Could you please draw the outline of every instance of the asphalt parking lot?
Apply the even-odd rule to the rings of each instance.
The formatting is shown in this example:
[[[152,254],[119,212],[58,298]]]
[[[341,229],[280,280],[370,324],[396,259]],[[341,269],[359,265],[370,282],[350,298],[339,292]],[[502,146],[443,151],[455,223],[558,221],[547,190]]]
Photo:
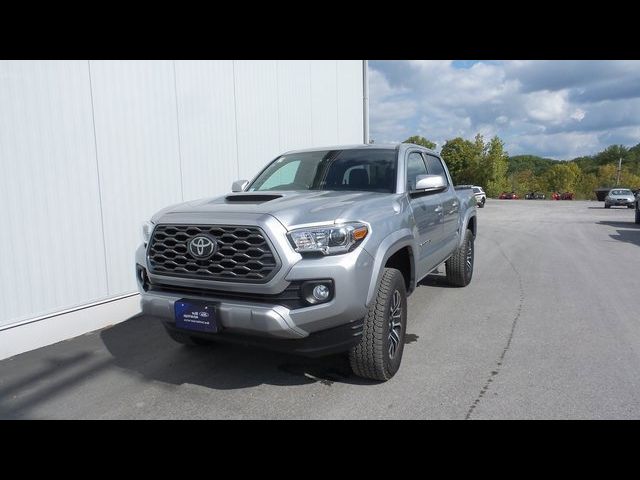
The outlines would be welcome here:
[[[640,228],[633,223],[633,210],[618,208],[605,210],[601,202],[489,200],[485,209],[480,209],[475,271],[471,285],[463,289],[446,287],[439,275],[430,276],[410,298],[408,335],[401,370],[390,382],[379,384],[353,377],[342,357],[313,360],[236,346],[186,347],[173,343],[156,322],[139,316],[110,328],[0,361],[0,418],[142,418],[232,419],[241,418],[308,419],[394,418],[411,419],[570,419],[640,418]]]

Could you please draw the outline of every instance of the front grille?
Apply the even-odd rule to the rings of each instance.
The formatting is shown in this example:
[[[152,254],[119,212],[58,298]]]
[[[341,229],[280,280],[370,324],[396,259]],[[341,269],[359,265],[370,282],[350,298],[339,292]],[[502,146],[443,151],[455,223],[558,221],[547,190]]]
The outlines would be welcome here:
[[[302,281],[296,281],[291,283],[284,291],[278,294],[262,294],[243,292],[226,291],[171,285],[166,285],[159,283],[153,283],[149,285],[149,291],[184,295],[186,296],[211,297],[217,300],[224,300],[246,302],[263,303],[269,305],[281,305],[291,309],[295,309],[309,306],[302,297],[301,290]]]
[[[259,283],[267,282],[276,272],[279,265],[265,236],[260,228],[251,226],[208,225],[157,225],[154,230],[148,248],[148,256],[150,271],[154,274],[223,281]],[[197,259],[189,252],[188,243],[192,238],[203,233],[215,238],[218,248],[211,258],[204,260]]]

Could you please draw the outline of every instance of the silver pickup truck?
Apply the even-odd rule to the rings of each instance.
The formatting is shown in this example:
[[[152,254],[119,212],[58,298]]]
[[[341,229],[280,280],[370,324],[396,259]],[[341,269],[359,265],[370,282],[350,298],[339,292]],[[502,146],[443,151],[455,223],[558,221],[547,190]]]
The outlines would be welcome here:
[[[419,281],[445,262],[447,279],[452,285],[463,287],[471,281],[474,262],[474,240],[477,232],[476,203],[472,188],[455,189],[445,163],[435,152],[413,144],[343,146],[287,152],[271,162],[251,181],[235,181],[230,194],[187,202],[160,210],[143,227],[144,242],[136,251],[136,272],[143,314],[161,319],[169,335],[176,341],[190,345],[224,341],[260,346],[311,356],[317,356],[347,352],[355,375],[382,381],[390,379],[400,367],[407,324],[407,296],[414,292]]]

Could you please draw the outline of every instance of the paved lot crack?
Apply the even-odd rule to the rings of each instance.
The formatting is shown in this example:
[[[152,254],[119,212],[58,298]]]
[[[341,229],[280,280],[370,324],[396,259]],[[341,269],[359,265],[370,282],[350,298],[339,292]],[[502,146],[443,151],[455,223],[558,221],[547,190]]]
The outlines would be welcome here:
[[[510,348],[518,322],[522,312],[524,301],[524,290],[521,275],[509,257],[505,253],[500,243],[493,239],[491,239],[498,247],[500,253],[506,260],[515,273],[518,282],[519,296],[518,305],[513,319],[511,325],[510,331],[505,345],[496,363],[495,368],[491,371],[489,376],[479,393],[473,402],[469,407],[464,420],[471,419],[472,414],[487,392],[494,379],[499,373],[504,363],[506,355]]]

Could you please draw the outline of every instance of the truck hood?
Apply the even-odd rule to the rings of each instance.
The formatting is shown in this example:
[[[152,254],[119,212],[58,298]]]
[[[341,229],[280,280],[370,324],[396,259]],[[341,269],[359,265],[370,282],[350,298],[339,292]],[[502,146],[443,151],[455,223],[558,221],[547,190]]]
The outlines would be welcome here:
[[[608,195],[610,199],[615,200],[627,200],[632,202],[635,201],[635,197],[633,195],[629,195],[626,194],[622,195]]]
[[[267,191],[263,192],[244,192],[227,194],[219,197],[202,199],[178,204],[162,210],[152,217],[154,222],[171,221],[165,215],[184,213],[206,213],[231,215],[235,213],[259,213],[272,215],[276,218],[288,229],[298,226],[317,223],[350,221],[359,220],[368,209],[380,203],[390,203],[388,199],[398,195],[385,193],[345,191]]]

